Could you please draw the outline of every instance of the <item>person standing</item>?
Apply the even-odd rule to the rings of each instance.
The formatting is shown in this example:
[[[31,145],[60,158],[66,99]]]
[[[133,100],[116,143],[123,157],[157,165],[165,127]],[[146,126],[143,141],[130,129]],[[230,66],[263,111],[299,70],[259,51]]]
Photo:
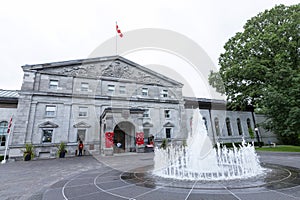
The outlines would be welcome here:
[[[84,148],[83,142],[80,140],[78,147],[79,152],[78,156],[82,156],[83,146]]]

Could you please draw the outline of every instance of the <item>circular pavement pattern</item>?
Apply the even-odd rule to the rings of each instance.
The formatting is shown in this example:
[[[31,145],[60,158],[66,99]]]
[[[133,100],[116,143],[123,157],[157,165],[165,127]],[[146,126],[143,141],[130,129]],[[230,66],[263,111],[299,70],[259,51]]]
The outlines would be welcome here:
[[[181,181],[156,177],[151,174],[151,166],[147,166],[136,168],[127,172],[118,170],[104,164],[99,170],[92,170],[84,172],[70,179],[57,182],[48,190],[43,194],[43,199],[83,199],[87,200],[92,199],[115,200],[119,199],[136,200],[171,200],[182,199],[186,200],[213,199],[256,199],[254,200],[265,199],[279,200],[288,199],[300,199],[300,169],[272,164],[262,164],[268,169],[268,173],[264,176],[258,177],[254,179],[216,182],[186,181]]]

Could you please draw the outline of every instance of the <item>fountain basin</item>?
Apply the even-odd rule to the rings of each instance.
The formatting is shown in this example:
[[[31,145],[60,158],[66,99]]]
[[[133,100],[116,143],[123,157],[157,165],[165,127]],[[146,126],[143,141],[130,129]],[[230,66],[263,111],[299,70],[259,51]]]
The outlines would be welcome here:
[[[152,173],[153,166],[149,166],[134,170],[139,172],[125,172],[121,175],[121,179],[132,184],[135,184],[139,186],[151,188],[158,188],[163,187],[165,188],[190,189],[202,191],[202,190],[215,192],[220,191],[231,189],[241,189],[254,190],[252,189],[258,190],[261,188],[272,190],[275,190],[287,188],[294,187],[300,184],[300,169],[278,165],[273,164],[263,163],[262,166],[265,169],[265,173],[258,176],[246,179],[224,180],[181,180],[169,178],[164,178],[160,176],[157,176]]]

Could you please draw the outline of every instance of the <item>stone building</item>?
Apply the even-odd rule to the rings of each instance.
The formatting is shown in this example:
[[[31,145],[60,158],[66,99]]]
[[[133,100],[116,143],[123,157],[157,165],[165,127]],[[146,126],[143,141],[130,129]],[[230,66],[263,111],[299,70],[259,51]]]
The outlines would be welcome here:
[[[18,98],[18,92],[16,91],[9,91],[0,89],[0,154],[2,155],[4,154],[5,146],[7,142],[8,138],[8,133],[7,133],[9,122],[11,117],[16,115],[17,110]]]
[[[19,93],[19,101],[13,136],[11,143],[11,155],[21,154],[19,146],[31,142],[35,147],[37,156],[55,156],[56,150],[53,145],[64,141],[68,146],[69,154],[73,154],[77,147],[78,139],[83,140],[86,150],[91,151],[99,150],[105,154],[112,154],[115,150],[115,142],[122,142],[121,152],[137,151],[144,146],[141,140],[137,146],[137,137],[148,138],[151,134],[157,137],[178,138],[182,137],[181,132],[185,128],[183,118],[184,103],[182,95],[182,84],[150,70],[119,56],[107,57],[33,65],[23,65],[24,77],[22,87]],[[112,138],[107,138],[109,133],[114,133]]]
[[[255,129],[255,117],[252,110],[243,112],[231,111],[226,110],[226,102],[217,100],[201,99],[182,96],[182,84],[120,56],[105,57],[22,66],[24,72],[23,83],[20,91],[18,91],[18,96],[14,96],[15,107],[11,111],[7,110],[4,112],[15,113],[13,131],[10,143],[9,157],[21,157],[24,144],[29,143],[34,144],[36,157],[56,157],[58,143],[63,142],[67,143],[68,155],[74,155],[77,149],[78,141],[82,140],[85,145],[86,153],[99,152],[106,155],[110,155],[114,153],[129,152],[133,151],[142,152],[145,146],[153,136],[158,145],[164,137],[173,142],[181,142],[186,139],[190,130],[190,118],[194,109],[199,107],[209,135],[213,142],[240,142],[242,137],[249,139],[249,128]],[[3,122],[8,116],[1,115]]]

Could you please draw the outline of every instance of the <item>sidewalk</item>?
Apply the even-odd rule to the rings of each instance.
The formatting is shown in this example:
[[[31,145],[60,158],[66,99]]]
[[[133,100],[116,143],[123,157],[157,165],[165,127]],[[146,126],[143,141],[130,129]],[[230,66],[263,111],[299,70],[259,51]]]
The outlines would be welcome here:
[[[27,162],[23,161],[10,162],[0,165],[0,179],[2,184],[0,184],[0,200],[13,200],[17,199],[23,200],[27,199],[34,200],[41,200],[46,191],[54,190],[79,174],[90,173],[99,173],[104,170],[111,168],[121,171],[136,171],[139,167],[141,170],[145,167],[153,165],[153,159],[154,153],[124,153],[120,154],[116,154],[113,156],[105,156],[99,155],[76,157],[60,159],[53,159],[30,161]],[[258,152],[259,158],[261,162],[264,162],[300,168],[300,153],[285,153],[263,152]],[[57,192],[61,195],[61,190]]]
[[[48,159],[28,161],[23,161],[9,162],[0,165],[0,178],[1,182],[0,187],[0,200],[24,200],[30,197],[34,197],[29,199],[41,199],[41,196],[45,190],[55,183],[59,181],[83,172],[89,170],[95,170],[100,168],[104,166],[91,156],[85,156],[81,157],[76,157],[60,159]]]
[[[131,171],[138,168],[147,166],[152,165],[154,164],[153,160],[154,154],[153,152],[149,153],[133,153],[129,152],[131,153],[124,153],[116,154],[113,156],[103,156],[99,154],[93,155],[95,159],[107,166],[120,171]]]

